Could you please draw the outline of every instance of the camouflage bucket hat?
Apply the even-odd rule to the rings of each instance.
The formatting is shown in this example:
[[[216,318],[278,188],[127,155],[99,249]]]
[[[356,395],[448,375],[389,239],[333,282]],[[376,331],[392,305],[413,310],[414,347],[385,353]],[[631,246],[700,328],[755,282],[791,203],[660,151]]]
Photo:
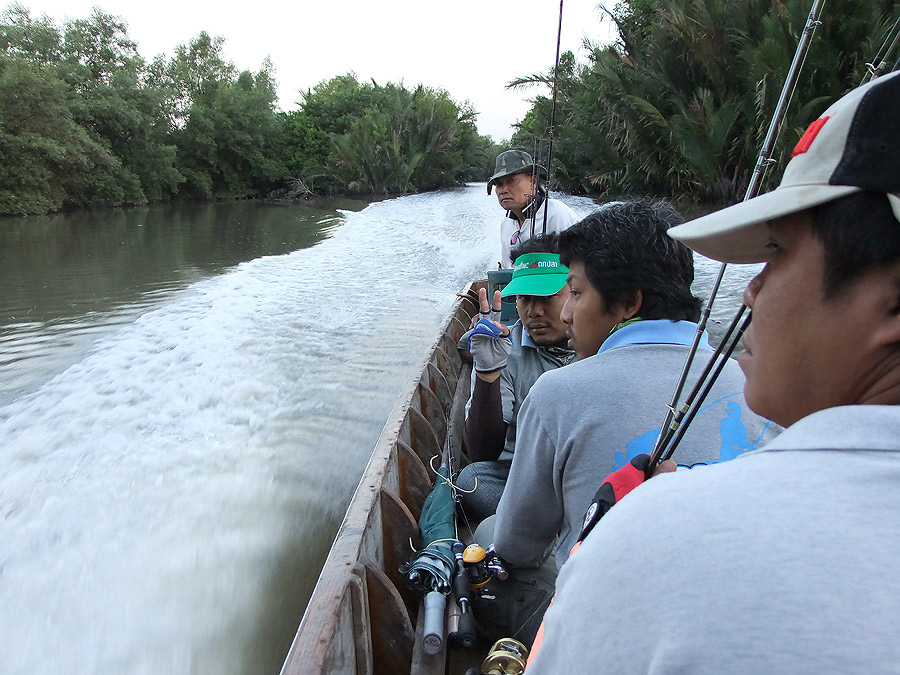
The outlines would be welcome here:
[[[494,173],[487,183],[487,193],[491,194],[493,184],[500,178],[517,173],[534,171],[539,177],[547,178],[547,173],[543,166],[536,165],[531,155],[525,151],[517,150],[509,150],[497,155]]]

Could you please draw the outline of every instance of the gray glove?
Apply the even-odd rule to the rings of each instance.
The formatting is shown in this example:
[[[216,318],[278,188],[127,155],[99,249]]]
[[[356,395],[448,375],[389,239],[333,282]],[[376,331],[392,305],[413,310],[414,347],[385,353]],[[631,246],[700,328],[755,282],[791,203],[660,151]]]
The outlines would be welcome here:
[[[504,336],[501,330],[490,321],[482,318],[471,331],[469,339],[469,350],[473,357],[475,372],[488,373],[496,371],[505,367],[511,350],[511,341],[508,335]]]

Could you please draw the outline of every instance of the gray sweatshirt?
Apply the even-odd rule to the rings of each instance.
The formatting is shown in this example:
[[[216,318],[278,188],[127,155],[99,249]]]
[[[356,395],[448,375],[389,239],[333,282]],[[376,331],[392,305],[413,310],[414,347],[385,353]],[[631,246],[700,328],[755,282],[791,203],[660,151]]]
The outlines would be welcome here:
[[[578,536],[587,507],[606,476],[639,454],[651,452],[696,330],[696,323],[663,321],[642,321],[622,328],[607,339],[598,355],[542,375],[531,389],[520,411],[515,453],[509,478],[498,507],[494,543],[498,554],[515,566],[536,566],[542,563],[551,544],[558,535],[555,552],[557,568],[562,566]],[[737,363],[729,361],[673,457],[680,464],[729,460],[770,440],[779,428],[748,410],[743,397],[744,378]],[[712,352],[705,340],[696,358],[688,388],[693,384]]]
[[[719,675],[726,673],[781,675],[900,673],[900,573],[900,406],[844,406],[821,411],[798,421],[763,449],[731,462],[655,477],[626,496],[597,525],[559,574],[556,601],[545,616],[545,639],[532,659],[526,675],[588,671],[594,673]]]

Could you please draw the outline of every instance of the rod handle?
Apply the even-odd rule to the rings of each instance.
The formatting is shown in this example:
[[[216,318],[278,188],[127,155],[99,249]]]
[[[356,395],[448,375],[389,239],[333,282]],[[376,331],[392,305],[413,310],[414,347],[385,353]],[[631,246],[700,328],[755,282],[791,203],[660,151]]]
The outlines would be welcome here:
[[[477,636],[477,630],[473,614],[467,602],[459,618],[457,633],[458,644],[464,648],[468,649],[475,645]]]
[[[425,617],[423,631],[423,650],[430,655],[435,655],[441,650],[444,640],[444,618],[446,598],[440,591],[432,591],[426,594],[424,604]]]

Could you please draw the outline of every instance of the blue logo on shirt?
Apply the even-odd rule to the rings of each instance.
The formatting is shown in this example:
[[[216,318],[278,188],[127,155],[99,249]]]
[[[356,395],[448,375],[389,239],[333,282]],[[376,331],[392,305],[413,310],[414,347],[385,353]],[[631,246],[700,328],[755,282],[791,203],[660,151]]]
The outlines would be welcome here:
[[[736,401],[727,399],[736,397],[741,394],[733,394],[722,398],[702,408],[698,414],[703,414],[724,401],[728,401],[725,406],[723,416],[720,423],[720,445],[718,458],[713,460],[709,463],[731,460],[743,453],[757,448],[769,423],[766,423],[758,438],[753,441],[749,439],[747,428],[741,419],[743,411],[741,405]],[[660,433],[660,428],[656,428],[630,441],[625,444],[625,453],[615,452],[615,469],[622,467],[638,455],[651,453]]]

